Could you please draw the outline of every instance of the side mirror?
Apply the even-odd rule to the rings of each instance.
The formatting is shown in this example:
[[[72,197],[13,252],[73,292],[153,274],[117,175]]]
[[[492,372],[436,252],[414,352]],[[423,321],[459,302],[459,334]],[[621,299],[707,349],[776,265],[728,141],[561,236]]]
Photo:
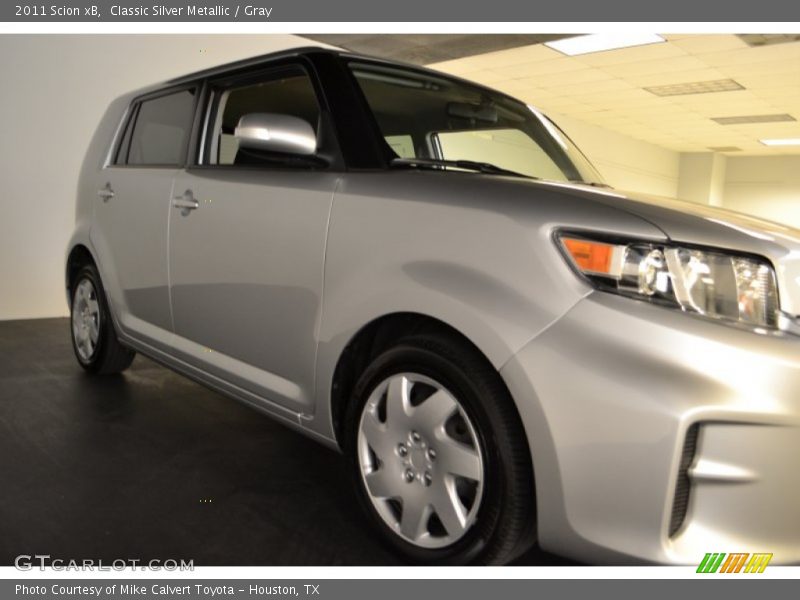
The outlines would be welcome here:
[[[303,119],[288,115],[269,113],[251,113],[241,116],[234,132],[234,136],[237,140],[240,148],[276,152],[287,154],[308,156],[316,154],[317,146],[317,137],[311,125]]]

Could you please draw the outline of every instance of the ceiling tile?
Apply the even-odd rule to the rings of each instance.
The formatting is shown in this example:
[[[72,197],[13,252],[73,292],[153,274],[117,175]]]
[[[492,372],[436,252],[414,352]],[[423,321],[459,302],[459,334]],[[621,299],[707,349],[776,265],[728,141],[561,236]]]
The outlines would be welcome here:
[[[616,65],[649,60],[662,59],[680,56],[685,56],[686,52],[674,45],[667,43],[659,43],[602,52],[580,55],[574,59],[589,66],[605,66]]]
[[[718,70],[735,79],[748,76],[783,76],[787,78],[797,78],[800,74],[800,60],[777,60],[771,61],[748,63],[735,63],[716,67]]]
[[[528,78],[536,82],[536,84],[546,88],[556,88],[560,86],[576,84],[596,83],[613,79],[612,76],[598,69],[590,68],[580,68],[582,69],[552,73],[546,76],[536,76]]]
[[[653,60],[647,60],[617,64],[600,66],[599,68],[613,76],[620,77],[650,75],[661,73],[668,73],[706,69],[707,65],[695,57],[683,55],[669,58]]]
[[[663,37],[669,41],[676,40],[692,38],[699,36],[697,34],[689,33],[667,33],[665,34],[659,34]]]
[[[593,93],[627,90],[631,90],[636,89],[632,85],[619,79],[608,79],[591,82],[591,89]],[[579,84],[561,85],[547,85],[543,88],[549,90],[556,94],[568,96],[584,94],[587,89],[587,83],[577,83]]]
[[[709,35],[692,35],[680,38],[670,43],[693,55],[715,52],[735,50],[749,47],[742,40],[735,35],[721,34],[711,34]]]
[[[783,61],[800,59],[800,42],[770,46],[756,47],[748,47],[738,50],[714,52],[702,55],[702,60],[707,64],[713,66],[741,65],[757,63]]]
[[[460,76],[466,79],[487,85],[498,84],[508,80],[508,77],[489,69],[483,69],[485,70],[480,70],[461,73]]]
[[[758,139],[785,138],[789,138],[800,137],[800,124],[796,123],[764,123],[758,124],[732,126],[728,126],[736,132],[745,135],[754,137]]]
[[[555,58],[557,59],[534,62],[529,62],[507,66],[497,66],[493,69],[501,74],[514,78],[524,78],[539,75],[559,74],[567,72],[585,69],[586,65],[580,63],[574,59],[570,58]]]
[[[742,73],[736,76],[736,80],[745,87],[749,89],[770,89],[795,86],[800,90],[800,60],[792,62],[792,67],[797,70],[797,77],[786,76],[786,77],[777,76],[773,73],[766,73],[759,71],[753,71]],[[790,68],[789,73],[792,73]]]
[[[468,60],[482,68],[493,68],[499,65],[503,66],[507,66],[551,60],[563,57],[563,55],[541,44],[531,46],[527,46],[465,58],[464,60]]]
[[[622,76],[623,79],[638,87],[652,87],[681,84],[704,81],[711,81],[723,79],[727,77],[724,73],[716,69],[708,68],[693,69],[689,70],[666,71],[661,72],[655,64],[653,69],[646,74]]]

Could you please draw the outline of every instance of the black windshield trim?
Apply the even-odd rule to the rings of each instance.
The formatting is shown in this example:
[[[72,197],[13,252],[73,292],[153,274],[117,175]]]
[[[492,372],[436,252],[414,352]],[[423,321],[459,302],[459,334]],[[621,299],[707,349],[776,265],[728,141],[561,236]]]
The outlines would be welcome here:
[[[503,168],[490,163],[466,160],[452,160],[425,158],[397,158],[390,161],[390,166],[395,167],[421,167],[426,168],[447,167],[475,171],[484,174],[510,176],[535,180],[539,180],[539,178]]]

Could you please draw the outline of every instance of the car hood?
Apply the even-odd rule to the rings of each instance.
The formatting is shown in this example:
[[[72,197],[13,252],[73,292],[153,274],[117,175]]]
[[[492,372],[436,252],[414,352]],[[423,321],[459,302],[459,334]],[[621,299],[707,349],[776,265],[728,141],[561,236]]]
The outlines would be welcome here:
[[[638,216],[663,231],[666,236],[676,243],[694,244],[759,255],[771,261],[775,267],[781,295],[781,309],[792,316],[800,315],[800,230],[774,222],[720,208],[658,196],[600,188],[583,185],[568,185],[553,183],[541,183],[544,185],[567,189],[588,199],[605,204]]]

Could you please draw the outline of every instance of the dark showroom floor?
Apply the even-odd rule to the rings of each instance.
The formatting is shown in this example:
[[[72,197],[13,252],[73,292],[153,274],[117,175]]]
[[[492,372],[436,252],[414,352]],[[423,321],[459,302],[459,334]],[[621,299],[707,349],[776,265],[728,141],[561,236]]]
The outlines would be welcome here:
[[[45,554],[64,559],[193,559],[196,565],[385,565],[398,563],[363,527],[341,456],[243,406],[167,370],[140,356],[123,376],[94,378],[84,375],[73,358],[66,319],[0,322],[0,527],[0,565],[10,565],[19,554]],[[518,564],[571,564],[565,560],[534,548]]]

